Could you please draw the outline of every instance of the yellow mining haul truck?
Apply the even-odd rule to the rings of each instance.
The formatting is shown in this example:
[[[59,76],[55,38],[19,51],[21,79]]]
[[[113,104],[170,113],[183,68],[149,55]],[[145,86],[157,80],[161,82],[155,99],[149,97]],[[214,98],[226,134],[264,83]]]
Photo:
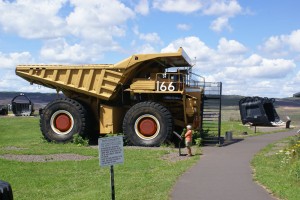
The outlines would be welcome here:
[[[33,84],[39,84],[62,92],[67,97],[51,101],[43,110],[41,114],[40,127],[44,136],[48,141],[65,142],[72,140],[75,133],[92,138],[103,134],[116,133],[123,133],[129,142],[134,145],[145,146],[158,146],[172,135],[173,130],[180,130],[188,124],[193,125],[197,130],[200,126],[204,78],[191,73],[192,66],[189,58],[181,47],[177,52],[171,53],[143,54],[136,54],[116,64],[74,65],[17,65],[16,74]]]

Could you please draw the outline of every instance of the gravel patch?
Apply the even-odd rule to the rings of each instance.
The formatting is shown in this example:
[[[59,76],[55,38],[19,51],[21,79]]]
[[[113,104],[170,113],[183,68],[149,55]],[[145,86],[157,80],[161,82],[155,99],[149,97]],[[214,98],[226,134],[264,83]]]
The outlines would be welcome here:
[[[177,152],[171,152],[167,154],[166,154],[161,157],[162,160],[165,160],[169,162],[175,162],[183,160],[186,160],[190,158],[189,156],[186,156],[186,154],[183,154],[179,156],[179,153]]]
[[[94,158],[93,156],[86,156],[75,154],[61,154],[43,155],[18,155],[10,154],[6,154],[4,155],[0,155],[0,159],[1,158],[9,160],[14,160],[24,162],[45,162],[64,161],[77,161],[86,160]]]
[[[76,154],[62,154],[40,155],[25,155],[7,154],[3,154],[5,155],[0,155],[0,158],[9,160],[13,160],[23,162],[44,162],[65,161],[78,161],[92,159],[96,157],[91,156],[87,156]],[[168,147],[141,147],[131,146],[127,146],[124,148],[131,149],[136,149],[157,150],[168,150],[169,152],[161,157],[162,160],[165,160],[169,162],[175,162],[188,159],[191,158],[184,153],[186,153],[184,148],[181,149],[182,154],[179,157],[179,154],[178,149],[176,149]],[[23,150],[26,148],[22,148],[11,146],[3,148],[3,149],[8,150]],[[197,150],[193,148],[193,153],[198,151]],[[92,146],[92,148],[98,148],[98,146]]]
[[[8,146],[1,149],[6,150],[15,150],[19,151],[20,150],[25,150],[29,148],[24,148],[12,146]]]

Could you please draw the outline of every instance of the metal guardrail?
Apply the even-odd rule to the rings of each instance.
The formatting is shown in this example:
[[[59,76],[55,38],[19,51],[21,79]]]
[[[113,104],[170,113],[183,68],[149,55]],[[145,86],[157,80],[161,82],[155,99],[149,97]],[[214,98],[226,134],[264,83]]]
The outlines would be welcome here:
[[[193,88],[204,88],[205,86],[205,78],[202,76],[192,73],[187,74],[189,73],[171,72],[172,73],[168,72],[169,73],[157,73],[155,78],[156,86],[155,86],[157,91],[183,91],[186,87]],[[197,77],[198,80],[193,79],[193,76]]]

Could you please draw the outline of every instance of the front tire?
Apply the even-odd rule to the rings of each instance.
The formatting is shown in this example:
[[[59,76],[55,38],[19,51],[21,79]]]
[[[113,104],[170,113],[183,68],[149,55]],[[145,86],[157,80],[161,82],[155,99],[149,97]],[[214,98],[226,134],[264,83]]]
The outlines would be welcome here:
[[[171,113],[162,105],[154,102],[142,102],[135,105],[128,110],[124,118],[123,123],[123,132],[125,136],[129,143],[138,146],[160,146],[165,140],[169,138],[172,132],[172,128],[173,124],[172,117]]]
[[[53,141],[61,143],[71,141],[74,134],[78,134],[82,136],[86,136],[88,127],[86,121],[87,113],[84,107],[78,102],[72,99],[66,98],[61,98],[63,99],[58,99],[51,102],[43,109],[40,120],[40,127],[43,135],[47,141]]]

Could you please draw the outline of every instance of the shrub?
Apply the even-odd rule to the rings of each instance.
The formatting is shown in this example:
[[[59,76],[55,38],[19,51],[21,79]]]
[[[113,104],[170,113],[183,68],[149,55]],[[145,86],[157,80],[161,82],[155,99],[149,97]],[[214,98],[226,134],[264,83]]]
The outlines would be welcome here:
[[[78,146],[88,146],[89,142],[88,139],[83,138],[83,137],[78,134],[75,134],[73,137],[73,143],[77,145]]]

